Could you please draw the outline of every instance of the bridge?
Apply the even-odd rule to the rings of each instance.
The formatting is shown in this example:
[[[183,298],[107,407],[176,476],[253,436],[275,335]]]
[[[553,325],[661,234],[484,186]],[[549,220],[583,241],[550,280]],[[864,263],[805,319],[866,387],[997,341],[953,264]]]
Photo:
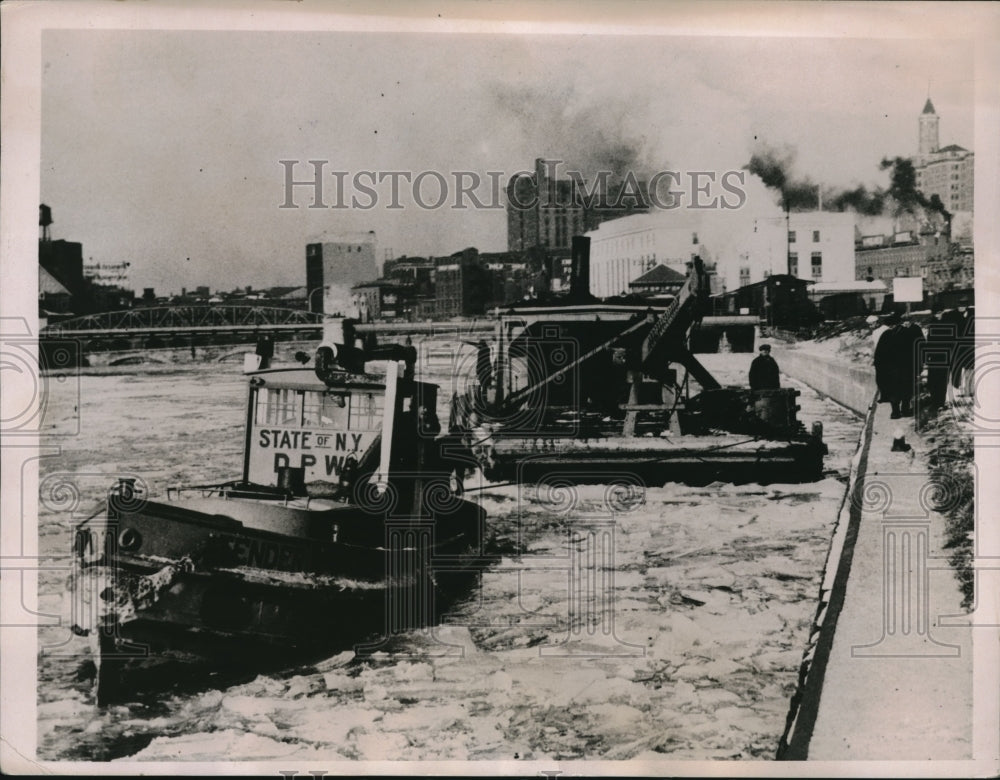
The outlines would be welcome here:
[[[195,305],[147,307],[85,315],[50,324],[42,330],[42,337],[85,340],[91,349],[113,348],[110,343],[127,341],[137,346],[142,344],[215,342],[251,340],[259,335],[266,334],[276,337],[319,337],[324,314],[285,307],[231,304],[227,305]]]
[[[50,324],[44,331],[49,334],[64,336],[87,336],[133,334],[167,334],[209,332],[224,330],[285,330],[320,325],[323,317],[322,313],[284,307],[245,305],[188,305],[178,306],[147,307],[85,315]]]
[[[52,345],[69,340],[80,341],[82,353],[121,352],[139,349],[180,348],[253,342],[260,335],[267,334],[280,341],[321,338],[324,314],[286,307],[229,304],[225,305],[191,305],[146,307],[79,316],[50,324],[41,331],[42,343]],[[492,318],[482,318],[471,321],[417,322],[381,322],[356,324],[356,332],[392,337],[397,334],[434,336],[449,333],[469,337],[474,333],[491,333],[495,326]]]

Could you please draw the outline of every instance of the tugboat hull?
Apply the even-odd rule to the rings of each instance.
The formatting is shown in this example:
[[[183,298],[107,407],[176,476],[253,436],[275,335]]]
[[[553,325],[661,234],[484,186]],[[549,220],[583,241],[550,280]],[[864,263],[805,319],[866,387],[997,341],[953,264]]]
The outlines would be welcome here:
[[[313,512],[316,526],[336,529],[337,541],[290,537],[249,528],[229,517],[198,512],[164,503],[148,502],[135,512],[118,512],[114,518],[93,519],[77,530],[72,615],[74,632],[91,638],[98,671],[98,699],[103,702],[118,698],[127,671],[179,660],[230,666],[257,667],[291,662],[367,643],[373,645],[402,632],[431,625],[451,602],[463,595],[489,561],[481,553],[483,510],[467,501],[455,500],[450,511],[439,512],[432,521],[380,518],[350,506]]]

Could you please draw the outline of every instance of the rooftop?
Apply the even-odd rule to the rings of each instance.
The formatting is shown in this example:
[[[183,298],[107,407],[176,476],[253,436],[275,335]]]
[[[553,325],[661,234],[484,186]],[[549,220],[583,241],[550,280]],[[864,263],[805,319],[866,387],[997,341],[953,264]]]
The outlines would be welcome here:
[[[43,267],[39,265],[38,269],[39,273],[39,292],[47,295],[62,294],[70,294],[68,289],[63,285]]]
[[[675,283],[678,282],[682,283],[687,279],[686,275],[674,270],[663,264],[659,264],[631,282],[630,285]]]

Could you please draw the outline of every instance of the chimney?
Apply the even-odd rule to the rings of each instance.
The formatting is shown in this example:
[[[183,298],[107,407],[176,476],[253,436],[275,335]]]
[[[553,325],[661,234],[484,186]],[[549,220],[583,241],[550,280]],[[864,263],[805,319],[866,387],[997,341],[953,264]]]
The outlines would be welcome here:
[[[589,294],[590,248],[591,240],[588,236],[572,236],[570,292],[571,298],[576,299],[586,298]]]

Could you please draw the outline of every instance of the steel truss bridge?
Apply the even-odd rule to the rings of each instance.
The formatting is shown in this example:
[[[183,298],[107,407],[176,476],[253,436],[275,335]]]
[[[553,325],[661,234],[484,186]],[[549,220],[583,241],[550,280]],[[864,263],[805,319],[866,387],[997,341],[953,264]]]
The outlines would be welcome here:
[[[246,305],[189,305],[140,308],[80,316],[47,325],[42,334],[48,336],[95,339],[122,337],[176,337],[221,334],[285,333],[314,333],[322,326],[323,313],[281,307]]]

